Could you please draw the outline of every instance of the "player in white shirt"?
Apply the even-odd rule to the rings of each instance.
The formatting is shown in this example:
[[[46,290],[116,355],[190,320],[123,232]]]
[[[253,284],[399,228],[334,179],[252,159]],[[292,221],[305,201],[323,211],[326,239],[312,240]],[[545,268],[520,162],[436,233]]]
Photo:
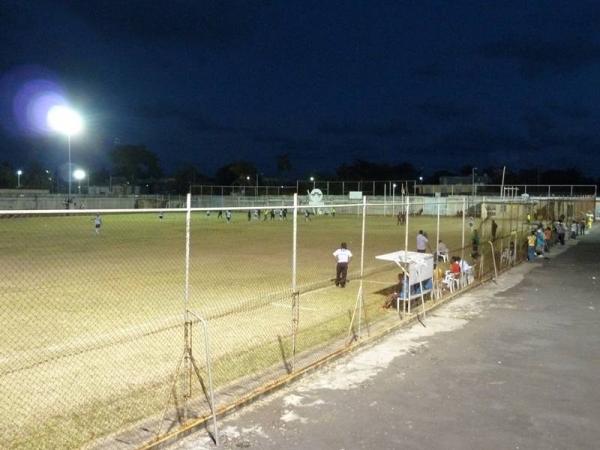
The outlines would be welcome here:
[[[336,268],[336,276],[335,285],[344,288],[346,283],[348,265],[352,257],[351,251],[347,249],[347,244],[343,241],[338,249],[332,254],[336,259],[337,263]]]
[[[102,224],[102,220],[100,216],[100,214],[96,214],[96,216],[94,220],[95,229],[95,233],[98,234],[100,233],[100,229]]]

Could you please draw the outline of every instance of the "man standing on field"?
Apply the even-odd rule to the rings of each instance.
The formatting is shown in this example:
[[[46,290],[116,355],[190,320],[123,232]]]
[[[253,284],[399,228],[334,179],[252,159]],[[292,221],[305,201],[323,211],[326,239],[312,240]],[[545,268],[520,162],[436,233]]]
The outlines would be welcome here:
[[[332,254],[336,259],[337,263],[336,268],[336,276],[335,285],[344,288],[346,283],[348,265],[352,256],[351,251],[347,249],[347,245],[346,242],[342,242],[339,249],[338,249]]]

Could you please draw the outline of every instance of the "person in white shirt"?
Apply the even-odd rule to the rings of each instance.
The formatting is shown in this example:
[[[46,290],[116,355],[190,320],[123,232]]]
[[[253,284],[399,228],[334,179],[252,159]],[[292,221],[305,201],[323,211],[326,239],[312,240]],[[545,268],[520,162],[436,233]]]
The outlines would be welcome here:
[[[437,257],[438,261],[443,261],[446,256],[446,260],[449,250],[446,244],[441,240],[439,240],[438,247],[438,253]]]
[[[347,245],[346,242],[342,242],[339,249],[332,253],[336,259],[337,263],[336,268],[336,274],[335,285],[344,288],[346,283],[348,265],[352,257],[351,251],[347,249]]]
[[[429,242],[423,231],[424,230],[419,230],[419,232],[416,238],[416,240],[417,252],[424,253],[426,252],[426,250],[429,246]]]
[[[100,214],[96,214],[96,216],[94,220],[95,228],[95,233],[98,234],[100,233],[101,226],[102,224],[102,220]]]

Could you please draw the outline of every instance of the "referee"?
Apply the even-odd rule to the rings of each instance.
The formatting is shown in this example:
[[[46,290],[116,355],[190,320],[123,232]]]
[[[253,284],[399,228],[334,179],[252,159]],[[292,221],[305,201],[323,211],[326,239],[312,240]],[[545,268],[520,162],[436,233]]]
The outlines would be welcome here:
[[[339,249],[338,249],[332,254],[336,259],[337,263],[336,268],[336,276],[335,285],[344,288],[346,283],[348,265],[352,256],[351,251],[347,249],[347,245],[346,242],[342,242]]]

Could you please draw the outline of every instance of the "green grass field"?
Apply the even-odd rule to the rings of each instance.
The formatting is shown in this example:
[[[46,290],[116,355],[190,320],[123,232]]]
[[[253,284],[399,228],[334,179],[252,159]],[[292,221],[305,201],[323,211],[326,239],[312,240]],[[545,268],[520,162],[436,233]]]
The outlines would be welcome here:
[[[155,214],[104,214],[101,234],[94,233],[93,216],[43,216],[0,219],[0,265],[2,269],[0,302],[0,448],[73,448],[161,411],[169,394],[170,382],[183,349],[185,225],[183,214],[167,213],[162,222]],[[215,382],[218,387],[269,368],[274,376],[284,372],[291,345],[292,221],[247,222],[245,214],[236,213],[230,225],[212,215],[192,214],[189,307],[209,320]],[[357,295],[360,258],[362,217],[357,215],[319,216],[308,222],[299,217],[298,238],[298,286],[300,293],[298,352],[312,349],[347,332]],[[393,217],[368,216],[366,222],[365,259],[365,300],[371,321],[394,313],[381,308],[389,286],[395,282],[397,269],[374,259],[376,255],[404,248],[404,225],[397,226]],[[332,253],[343,239],[354,253],[347,289],[333,287],[335,265]],[[460,256],[462,220],[454,217],[441,219],[441,238]],[[411,217],[409,225],[409,250],[413,250],[418,229],[426,230],[435,249],[435,217]],[[201,362],[204,354],[198,331],[193,339]],[[508,232],[509,222],[500,222],[499,235]],[[487,224],[475,224],[486,233]]]

